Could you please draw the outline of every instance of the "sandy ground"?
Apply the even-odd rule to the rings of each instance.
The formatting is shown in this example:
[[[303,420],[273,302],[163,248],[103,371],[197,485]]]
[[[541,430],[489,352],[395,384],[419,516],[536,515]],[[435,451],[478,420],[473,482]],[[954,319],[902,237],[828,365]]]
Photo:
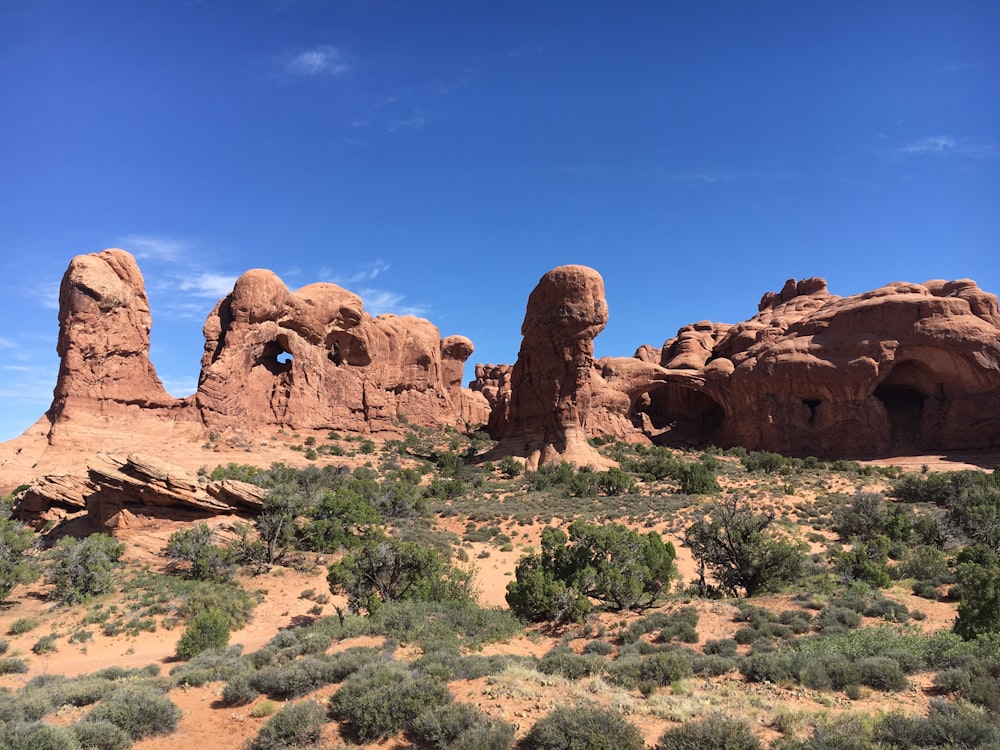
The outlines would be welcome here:
[[[648,700],[590,679],[574,683],[543,676],[504,675],[451,684],[455,697],[516,724],[521,734],[536,720],[558,705],[590,699],[622,709],[640,729],[651,745],[671,723],[718,709],[747,716],[756,722],[763,739],[778,736],[764,724],[777,708],[806,717],[832,711],[920,710],[926,703],[929,677],[918,677],[910,690],[895,694],[865,692],[860,700],[808,691],[796,686],[747,685],[730,676],[686,680],[677,690],[663,689]],[[40,627],[18,636],[6,635],[10,655],[22,656],[30,662],[28,674],[0,676],[0,687],[16,688],[38,674],[79,675],[114,665],[134,668],[156,663],[165,675],[175,663],[173,655],[181,629],[162,629],[132,637],[105,637],[96,627],[92,641],[72,645],[66,636],[80,625],[85,607],[58,608],[46,600],[44,583],[21,589],[0,610],[0,633],[6,633],[15,619],[39,617]],[[138,750],[188,750],[192,745],[223,750],[240,748],[267,719],[250,717],[253,705],[235,708],[220,705],[221,684],[174,690],[169,695],[184,711],[180,729],[174,734],[137,743]],[[309,589],[329,595],[324,565],[305,571],[279,567],[264,575],[242,580],[247,590],[261,590],[262,598],[249,625],[232,635],[231,643],[243,645],[246,653],[258,649],[279,630],[307,620],[316,603],[299,595]],[[251,444],[249,451],[234,444],[210,444],[192,451],[190,435],[133,436],[116,449],[147,451],[191,470],[233,462],[266,465],[278,460],[295,466],[311,463],[288,447],[307,435],[276,434]],[[539,546],[542,525],[503,524],[503,530],[514,539],[507,552],[490,543],[463,543],[468,565],[474,567],[479,602],[487,606],[505,606],[505,589],[522,554]],[[0,492],[42,471],[81,471],[84,463],[79,445],[48,446],[44,439],[48,425],[41,422],[20,438],[0,445]],[[691,605],[699,609],[699,642],[732,636],[741,625],[732,621],[734,606],[726,601],[672,601],[667,608]],[[166,522],[123,533],[131,564],[158,563],[159,552],[176,525]],[[944,470],[996,467],[997,455],[899,457],[878,462],[914,469]],[[540,656],[575,631],[532,628],[526,635],[485,648],[484,653],[519,653]],[[927,632],[950,627],[955,615],[955,604],[923,601],[898,588],[891,595],[927,615],[918,625]],[[694,560],[665,520],[654,527],[675,544],[681,587],[698,575]],[[592,617],[587,627],[613,630],[639,616],[603,613]],[[58,652],[40,656],[30,650],[42,635],[59,633]],[[334,723],[325,730],[321,747],[346,747]],[[439,527],[463,535],[466,519],[454,516],[440,520]],[[754,603],[779,610],[791,606],[786,597],[760,597]],[[402,737],[368,746],[387,749],[409,747]],[[69,723],[83,711],[63,709],[57,721]],[[322,614],[334,614],[333,604],[345,605],[343,597],[331,597]],[[589,638],[578,634],[569,644],[578,651]],[[311,696],[322,701],[337,689],[332,686]],[[787,507],[808,497],[784,497]],[[346,459],[330,457],[316,463],[344,463]]]

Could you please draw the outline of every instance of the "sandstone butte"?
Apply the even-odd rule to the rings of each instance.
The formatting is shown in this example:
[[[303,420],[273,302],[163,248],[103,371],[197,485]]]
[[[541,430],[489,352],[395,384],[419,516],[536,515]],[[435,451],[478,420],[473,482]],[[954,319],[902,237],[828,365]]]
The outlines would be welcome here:
[[[61,364],[50,410],[21,437],[0,445],[0,489],[6,490],[46,473],[58,476],[46,491],[57,494],[74,473],[86,486],[63,487],[73,497],[124,482],[118,474],[170,476],[154,463],[193,453],[213,433],[245,445],[278,430],[331,430],[365,435],[398,436],[406,425],[469,427],[482,424],[498,443],[489,456],[517,455],[531,468],[550,461],[608,466],[587,440],[598,435],[675,446],[733,446],[826,458],[875,458],[895,455],[1000,449],[1000,310],[996,296],[983,291],[971,280],[895,283],[845,299],[830,294],[824,279],[787,280],[780,292],[765,293],[754,316],[739,324],[700,322],[685,326],[659,348],[643,345],[630,357],[593,358],[593,341],[609,320],[603,280],[594,269],[569,265],[546,272],[528,298],[517,361],[512,365],[478,364],[468,388],[460,380],[474,344],[464,336],[442,336],[430,321],[410,316],[369,316],[358,296],[333,284],[316,283],[291,292],[272,271],[247,270],[207,317],[198,392],[181,400],[167,394],[149,358],[151,317],[142,274],[130,253],[115,249],[72,258],[60,288],[58,352]],[[248,490],[181,490],[178,504],[207,509],[214,504],[253,506]],[[117,512],[113,506],[100,511],[110,520]]]

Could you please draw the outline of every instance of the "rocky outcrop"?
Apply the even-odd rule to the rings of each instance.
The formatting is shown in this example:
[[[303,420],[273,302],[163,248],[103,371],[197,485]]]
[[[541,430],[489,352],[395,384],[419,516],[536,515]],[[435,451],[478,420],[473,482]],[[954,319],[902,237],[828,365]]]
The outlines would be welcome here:
[[[1000,449],[1000,316],[997,299],[968,280],[893,284],[845,299],[830,294],[823,279],[788,280],[779,292],[765,293],[754,316],[739,324],[700,322],[683,327],[659,349],[643,344],[631,358],[605,358],[590,364],[591,338],[602,326],[600,314],[587,314],[600,287],[594,273],[558,286],[568,275],[559,268],[532,294],[521,353],[509,379],[500,377],[506,366],[479,366],[472,388],[482,391],[494,405],[491,428],[505,450],[544,461],[566,459],[595,464],[583,451],[574,457],[567,447],[588,437],[607,436],[682,446],[733,446],[828,458]],[[565,303],[570,294],[580,305]]]
[[[91,414],[128,416],[146,412],[184,412],[187,404],[167,394],[149,358],[151,319],[143,278],[133,256],[122,250],[110,249],[99,253],[74,257],[63,277],[60,288],[59,333],[57,348],[60,359],[60,370],[49,415],[53,423],[53,439],[58,438],[60,427],[69,421]],[[194,412],[188,409],[186,416],[194,419]]]
[[[496,452],[524,457],[529,468],[554,460],[566,460],[579,464],[599,465],[607,463],[587,442],[588,419],[594,387],[593,338],[607,325],[608,313],[602,277],[588,267],[571,265],[557,268],[544,275],[529,297],[521,332],[523,337],[517,361],[511,370],[509,402],[499,401],[490,424],[491,434],[501,440]]]
[[[364,311],[360,297],[332,284],[316,283],[291,293],[273,272],[257,269],[242,274],[231,293],[216,306],[204,326],[205,344],[197,401],[205,425],[219,429],[246,430],[248,425],[366,432],[395,431],[400,419],[423,426],[459,423],[465,410],[460,380],[462,366],[474,347],[465,337],[450,337],[442,341],[437,328],[425,320],[408,316],[384,315],[373,319]]]
[[[37,527],[66,515],[86,511],[94,526],[103,529],[113,529],[145,516],[175,516],[177,511],[186,511],[202,516],[230,513],[256,513],[262,509],[265,492],[262,488],[238,480],[202,481],[181,468],[151,457],[134,454],[127,456],[99,453],[89,463],[87,477],[59,476],[46,476],[35,482],[17,497],[14,508],[15,515]]]
[[[489,418],[489,403],[480,395],[462,387],[462,369],[473,348],[472,341],[459,335],[442,339],[436,327],[422,318],[388,315],[371,318],[357,295],[331,284],[316,283],[291,292],[273,272],[257,269],[244,273],[208,317],[204,327],[205,345],[197,394],[180,400],[167,394],[149,359],[151,316],[142,276],[133,257],[121,249],[74,257],[64,277],[60,295],[59,375],[50,412],[49,443],[101,444],[103,433],[183,431],[191,440],[210,431],[243,435],[274,428],[336,430],[362,433],[395,432],[403,421],[423,426],[482,424]]]

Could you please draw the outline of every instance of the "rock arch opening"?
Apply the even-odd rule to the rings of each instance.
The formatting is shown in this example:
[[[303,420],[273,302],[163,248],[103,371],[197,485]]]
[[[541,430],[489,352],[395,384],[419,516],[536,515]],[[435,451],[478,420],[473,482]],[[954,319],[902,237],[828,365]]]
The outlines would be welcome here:
[[[916,361],[906,361],[895,365],[886,377],[876,387],[873,395],[879,400],[886,411],[889,421],[889,440],[893,449],[905,449],[922,447],[924,442],[923,427],[925,419],[925,403],[937,390],[933,373],[926,367]]]
[[[630,410],[629,416],[633,423],[647,434],[654,443],[665,445],[692,446],[706,445],[712,443],[724,420],[724,411],[716,401],[703,392],[674,383],[659,383],[638,397]]]
[[[255,363],[255,366],[262,366],[276,376],[291,372],[294,357],[288,348],[288,343],[284,336],[279,336],[274,340],[265,344],[260,355]]]

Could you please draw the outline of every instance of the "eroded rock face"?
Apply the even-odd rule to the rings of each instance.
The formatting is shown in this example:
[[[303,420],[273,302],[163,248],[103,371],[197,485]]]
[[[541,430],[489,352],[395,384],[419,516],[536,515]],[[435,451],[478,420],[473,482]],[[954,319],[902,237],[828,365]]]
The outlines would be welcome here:
[[[182,468],[152,457],[135,454],[126,456],[99,453],[90,460],[86,477],[62,476],[46,476],[36,481],[17,498],[13,509],[16,516],[37,527],[50,520],[85,510],[95,528],[110,530],[137,523],[143,517],[177,517],[179,513],[189,513],[191,518],[232,513],[255,513],[261,511],[266,492],[261,487],[234,480],[203,482]]]
[[[602,316],[571,312],[592,309],[597,282],[573,281],[562,288],[580,296],[580,307],[565,303],[551,280],[538,289],[526,319],[524,344],[509,381],[499,377],[506,366],[479,366],[473,387],[488,395],[494,407],[491,429],[505,437],[501,447],[515,453],[532,446],[539,461],[573,459],[558,447],[597,435],[683,446],[734,446],[827,458],[866,457],[1000,448],[1000,314],[996,297],[967,280],[893,284],[845,299],[830,294],[824,279],[787,280],[781,291],[764,294],[755,317],[736,325],[701,321],[682,328],[659,349],[643,344],[632,358],[610,357],[592,363],[588,378],[592,334],[600,330]],[[582,452],[575,462],[595,464]],[[559,327],[563,310],[570,325]],[[540,332],[552,328],[552,337]]]
[[[384,315],[373,319],[364,311],[360,297],[333,284],[317,283],[292,292],[270,271],[255,269],[242,274],[231,293],[215,307],[204,326],[205,344],[197,403],[206,426],[244,431],[248,425],[372,432],[394,430],[400,419],[423,426],[459,423],[466,414],[485,417],[483,404],[470,396],[467,404],[460,383],[462,365],[474,348],[464,336],[441,339],[437,328],[426,320],[408,316]]]
[[[566,460],[579,464],[600,465],[607,462],[587,443],[587,420],[590,413],[595,374],[592,339],[607,325],[608,313],[602,278],[595,270],[582,266],[571,265],[557,268],[545,274],[530,295],[521,331],[523,338],[517,361],[511,370],[509,400],[499,400],[490,423],[491,434],[502,441],[497,451],[523,456],[529,468],[554,460]]]
[[[57,438],[61,421],[91,413],[128,415],[143,410],[183,410],[184,404],[166,393],[149,358],[151,319],[143,278],[133,256],[122,250],[110,249],[102,252],[73,258],[62,280],[60,291],[59,334],[57,349],[60,358],[60,369],[50,414],[55,425],[54,433]]]

